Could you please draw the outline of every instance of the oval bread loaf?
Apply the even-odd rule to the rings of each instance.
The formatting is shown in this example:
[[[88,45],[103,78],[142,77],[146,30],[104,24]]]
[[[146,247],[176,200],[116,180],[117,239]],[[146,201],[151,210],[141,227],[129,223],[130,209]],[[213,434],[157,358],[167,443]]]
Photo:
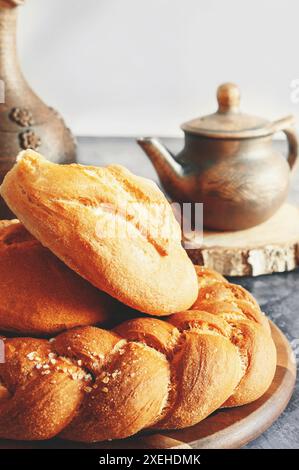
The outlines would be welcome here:
[[[94,285],[124,303],[142,312],[158,315],[165,315],[189,308],[196,299],[198,287],[194,268],[181,244],[181,230],[164,195],[152,181],[134,175],[121,166],[97,167],[85,167],[81,165],[59,165],[51,163],[35,152],[27,151],[21,153],[16,164],[6,176],[1,187],[1,194],[10,208],[24,225],[38,240],[71,268]]]
[[[80,325],[101,324],[107,321],[112,313],[117,311],[120,307],[118,302],[94,287],[67,267],[47,249],[40,244],[16,219],[12,221],[0,221],[0,330],[23,334],[43,335],[56,333],[69,328]]]

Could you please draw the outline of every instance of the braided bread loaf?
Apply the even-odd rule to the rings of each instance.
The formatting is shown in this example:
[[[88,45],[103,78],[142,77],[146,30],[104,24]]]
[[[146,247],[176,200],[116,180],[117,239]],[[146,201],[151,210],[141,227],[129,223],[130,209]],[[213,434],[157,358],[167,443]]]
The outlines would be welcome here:
[[[166,321],[148,317],[133,319],[121,324],[112,332],[89,326],[78,327],[60,334],[53,340],[22,338],[5,339],[6,362],[0,365],[0,436],[5,438],[33,440],[49,438],[58,435],[67,439],[90,442],[127,437],[145,428],[175,429],[194,425],[221,406],[237,406],[253,401],[262,395],[270,385],[274,375],[276,363],[276,350],[270,334],[268,322],[261,312],[254,298],[242,288],[228,283],[222,276],[202,268],[197,268],[200,287],[198,298],[192,310],[175,314]]]

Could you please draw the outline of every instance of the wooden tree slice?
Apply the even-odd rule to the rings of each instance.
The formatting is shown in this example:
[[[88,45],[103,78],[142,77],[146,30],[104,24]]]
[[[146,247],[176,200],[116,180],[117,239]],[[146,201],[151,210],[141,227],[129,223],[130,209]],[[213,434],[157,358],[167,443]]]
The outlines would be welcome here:
[[[275,376],[271,385],[265,394],[259,399],[254,402],[244,406],[233,408],[220,409],[195,426],[177,431],[150,431],[144,432],[130,438],[116,441],[88,444],[65,441],[58,439],[34,442],[0,441],[0,449],[12,449],[65,448],[124,449],[190,449],[239,448],[262,434],[278,417],[286,407],[292,394],[296,378],[296,363],[291,347],[282,332],[270,321],[273,339],[277,350],[277,367]]]
[[[203,236],[198,235],[193,238],[186,236],[185,240],[193,245],[195,249],[187,247],[187,251],[194,264],[199,264],[216,270],[224,275],[233,276],[239,276],[250,275],[255,276],[268,273],[289,271],[295,269],[299,264],[299,209],[291,204],[284,204],[271,219],[260,225],[246,230],[230,232],[204,231]]]

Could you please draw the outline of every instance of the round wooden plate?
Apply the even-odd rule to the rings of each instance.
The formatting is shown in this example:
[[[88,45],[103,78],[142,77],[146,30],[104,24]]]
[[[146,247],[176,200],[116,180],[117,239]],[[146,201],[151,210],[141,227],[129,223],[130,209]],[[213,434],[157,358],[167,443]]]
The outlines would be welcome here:
[[[258,400],[246,406],[218,410],[199,424],[183,430],[151,433],[142,433],[132,438],[116,441],[97,443],[89,445],[53,439],[48,441],[34,442],[0,441],[0,448],[4,449],[31,448],[82,448],[111,449],[152,449],[157,448],[184,449],[193,448],[197,449],[234,448],[239,448],[260,435],[276,420],[288,404],[294,388],[296,377],[296,366],[293,352],[286,338],[279,328],[271,322],[272,335],[277,349],[277,367],[275,377],[268,391]]]

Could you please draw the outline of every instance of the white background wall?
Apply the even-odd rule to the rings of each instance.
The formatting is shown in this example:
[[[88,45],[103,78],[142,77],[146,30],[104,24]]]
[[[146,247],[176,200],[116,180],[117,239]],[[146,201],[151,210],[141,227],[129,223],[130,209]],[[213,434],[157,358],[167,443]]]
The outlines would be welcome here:
[[[299,2],[294,0],[34,0],[27,0],[25,6],[19,8],[19,53],[24,73],[32,86],[48,104],[55,106],[63,115],[75,133],[89,135],[138,135],[143,134],[180,135],[179,124],[187,119],[216,110],[215,91],[218,84],[226,80],[238,82],[242,91],[242,106],[245,111],[273,118],[292,112],[296,114],[299,122],[299,103],[291,101],[291,81],[299,78]]]

